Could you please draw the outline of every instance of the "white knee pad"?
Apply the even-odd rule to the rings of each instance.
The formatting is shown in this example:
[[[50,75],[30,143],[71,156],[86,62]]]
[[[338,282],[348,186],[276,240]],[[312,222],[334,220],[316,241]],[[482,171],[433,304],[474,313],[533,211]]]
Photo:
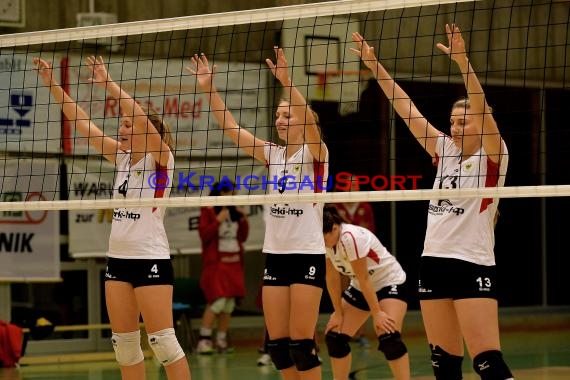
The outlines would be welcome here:
[[[115,353],[117,362],[122,366],[131,366],[140,363],[145,359],[140,345],[141,335],[140,330],[126,333],[113,333],[111,339]]]
[[[224,309],[224,313],[228,314],[232,314],[233,310],[234,311],[236,303],[235,298],[228,298]]]
[[[235,298],[230,298],[223,297],[219,298],[210,305],[210,309],[216,314],[222,313],[231,314],[235,308]]]
[[[150,346],[156,357],[163,366],[167,366],[186,356],[177,339],[173,328],[166,328],[168,329],[161,330],[148,335],[148,339]]]

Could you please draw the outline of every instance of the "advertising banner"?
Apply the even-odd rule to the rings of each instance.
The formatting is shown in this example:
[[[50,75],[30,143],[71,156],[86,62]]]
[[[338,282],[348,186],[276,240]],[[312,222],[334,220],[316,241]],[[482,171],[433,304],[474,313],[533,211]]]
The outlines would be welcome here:
[[[0,281],[18,282],[49,281],[60,281],[60,236],[59,211],[21,211],[6,211],[0,212]],[[0,160],[0,169],[3,174],[1,181],[2,193],[0,197],[2,202],[51,200],[58,199],[59,194],[57,189],[59,165],[57,160],[33,159]]]
[[[24,54],[15,54],[4,49],[0,54],[0,151],[54,153],[60,152],[61,120],[60,104],[54,104],[50,98],[49,89],[45,87],[33,69],[33,56]],[[54,70],[54,75],[58,76],[58,70]],[[52,57],[46,57],[49,61]]]

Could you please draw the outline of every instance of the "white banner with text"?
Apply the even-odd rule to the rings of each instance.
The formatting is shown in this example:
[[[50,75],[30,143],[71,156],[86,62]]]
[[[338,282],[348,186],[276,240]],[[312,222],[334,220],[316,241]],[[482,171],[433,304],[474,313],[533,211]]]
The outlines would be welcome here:
[[[60,234],[59,211],[5,211],[0,213],[0,281],[16,282],[55,281],[60,281]],[[0,170],[2,174],[2,192],[0,201],[4,202],[37,201],[58,199],[59,195],[58,189],[59,165],[57,160],[37,159],[15,159],[0,160]]]

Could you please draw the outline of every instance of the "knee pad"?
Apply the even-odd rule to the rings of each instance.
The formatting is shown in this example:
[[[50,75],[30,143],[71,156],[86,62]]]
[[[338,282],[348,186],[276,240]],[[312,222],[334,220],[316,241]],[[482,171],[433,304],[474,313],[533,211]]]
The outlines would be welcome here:
[[[403,341],[402,341],[400,332],[396,331],[397,332],[391,333],[383,334],[378,337],[379,344],[377,349],[385,354],[386,359],[390,361],[398,359],[404,356],[407,352],[407,348]]]
[[[291,342],[290,338],[280,338],[282,339],[268,340],[266,341],[267,350],[275,366],[279,370],[286,369],[295,366],[293,360],[291,356],[289,347]]]
[[[232,314],[233,310],[234,311],[236,304],[235,298],[231,297],[233,298],[226,298],[226,301],[224,309],[221,311],[227,314]]]
[[[462,365],[463,357],[449,354],[439,346],[434,346],[430,344],[432,367],[436,380],[462,380]]]
[[[289,347],[291,356],[293,360],[298,371],[306,371],[314,368],[321,365],[320,360],[316,352],[316,347],[314,339],[302,339],[300,340],[291,340]]]
[[[346,334],[329,331],[325,336],[325,342],[327,346],[328,352],[330,357],[339,359],[347,356],[351,353],[351,348],[349,343],[352,337]]]
[[[226,306],[226,304],[227,298],[223,297],[217,299],[209,305],[210,309],[214,314],[218,314],[222,312]]]
[[[218,314],[223,313],[230,314],[234,311],[236,303],[234,298],[221,297],[221,298],[216,299],[211,305],[210,303],[210,308],[214,314]]]
[[[113,333],[111,339],[117,362],[122,366],[131,366],[140,363],[145,359],[141,347],[141,335],[140,330],[131,332],[125,333]]]
[[[147,335],[150,346],[156,357],[163,366],[167,366],[186,356],[177,339],[173,328],[168,328]]]
[[[512,373],[503,359],[501,351],[495,350],[489,350],[491,351],[486,351],[479,354],[473,359],[473,367],[476,372],[481,378],[483,380],[501,380],[512,379],[513,377]]]

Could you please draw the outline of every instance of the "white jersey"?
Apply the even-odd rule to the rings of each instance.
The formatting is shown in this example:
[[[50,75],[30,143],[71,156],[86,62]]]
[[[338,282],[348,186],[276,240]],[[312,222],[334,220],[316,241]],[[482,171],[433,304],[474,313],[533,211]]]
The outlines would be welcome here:
[[[226,253],[237,253],[241,251],[240,244],[238,240],[239,222],[237,221],[232,221],[229,217],[221,222],[218,227],[218,251]]]
[[[263,251],[267,253],[282,254],[292,253],[311,254],[325,254],[325,248],[322,230],[323,204],[304,203],[269,204],[264,208],[265,214],[266,226]],[[323,163],[314,159],[307,144],[303,145],[291,158],[285,159],[286,148],[270,143],[266,143],[264,149],[266,164],[268,168],[268,194],[276,194],[326,192],[328,177],[328,152]]]
[[[406,274],[397,260],[382,244],[374,234],[365,228],[351,224],[342,223],[340,226],[340,234],[338,244],[333,248],[327,248],[327,257],[338,271],[344,275],[350,277],[352,286],[359,290],[362,290],[360,285],[353,270],[351,262],[366,257],[368,272],[376,291],[388,286],[403,284],[406,280]]]
[[[107,254],[109,257],[127,259],[163,259],[171,257],[168,241],[163,222],[165,210],[161,207],[140,207],[136,208],[114,208],[112,227],[109,243],[109,250]],[[167,182],[164,189],[154,184],[156,180],[162,178],[172,179],[174,167],[174,158],[171,152],[167,167],[159,167],[152,154],[148,154],[138,162],[131,165],[131,157],[130,152],[117,152],[117,159],[116,163],[117,169],[113,197],[118,199],[159,198],[169,197],[170,187]]]
[[[427,229],[424,244],[423,256],[428,256],[459,259],[480,265],[490,266],[495,265],[494,248],[494,220],[497,210],[499,198],[473,198],[469,199],[450,199],[430,200],[428,211]],[[495,187],[504,185],[508,161],[508,152],[503,140],[500,164],[491,162],[483,148],[464,161],[461,161],[461,151],[453,142],[449,136],[439,135],[436,144],[436,157],[437,173],[433,189]]]

